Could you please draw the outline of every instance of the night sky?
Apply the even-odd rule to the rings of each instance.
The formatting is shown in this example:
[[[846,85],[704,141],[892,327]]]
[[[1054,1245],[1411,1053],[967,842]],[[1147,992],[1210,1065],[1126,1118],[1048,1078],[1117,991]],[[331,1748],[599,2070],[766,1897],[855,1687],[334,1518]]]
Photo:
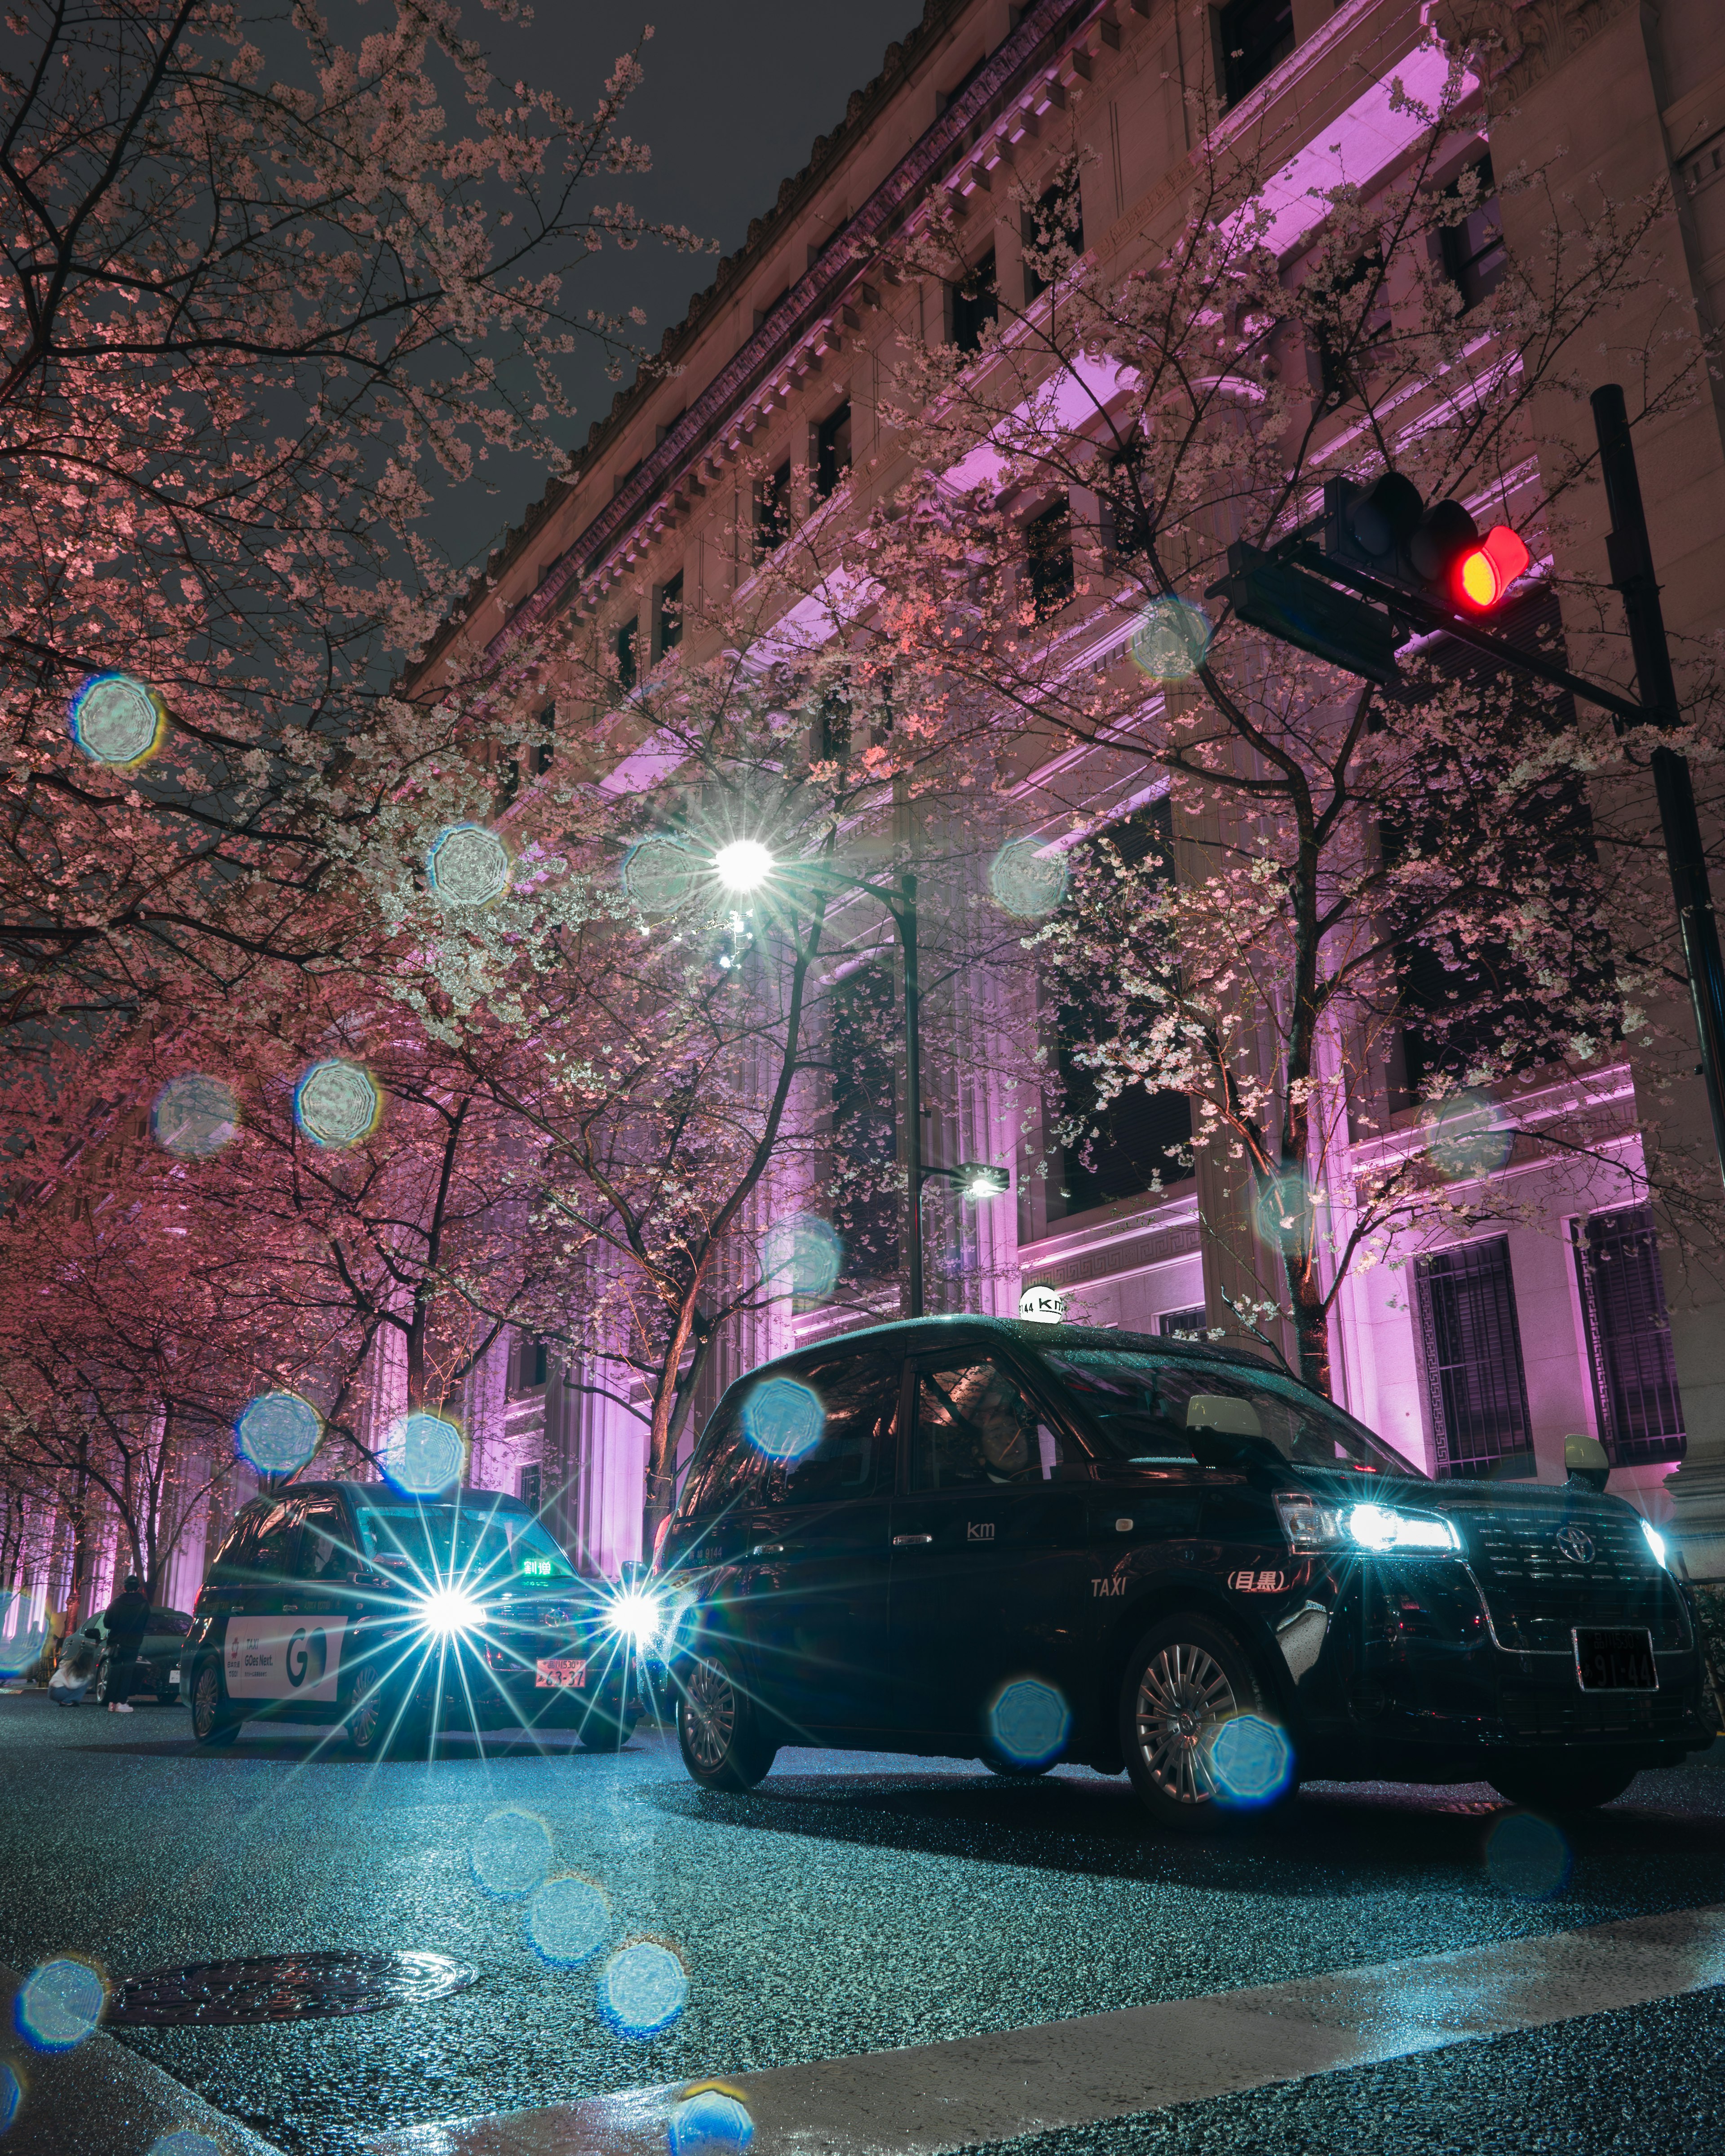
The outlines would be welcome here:
[[[644,20],[655,29],[642,55],[648,78],[625,115],[628,131],[655,152],[651,174],[593,190],[595,201],[624,198],[647,216],[689,226],[732,253],[742,243],[749,221],[773,203],[780,181],[807,162],[814,137],[837,126],[850,95],[880,72],[886,44],[905,36],[921,17],[917,0],[854,0],[844,8],[794,0],[745,0],[745,4],[696,4],[696,0],[648,0],[642,8],[578,6],[570,0],[542,0],[527,29],[501,23],[473,1],[463,27],[485,44],[506,82],[521,76],[554,85],[578,110],[590,110],[618,54],[632,45]],[[688,256],[653,243],[627,254],[609,250],[580,272],[579,304],[618,313],[639,304],[649,319],[634,335],[650,347],[717,271],[717,258]],[[544,487],[542,470],[526,460],[493,461],[485,467],[495,496],[466,487],[432,520],[440,539],[464,562],[476,563]],[[570,430],[569,447],[583,444],[590,422],[606,414],[617,388],[597,359],[572,362],[569,377],[580,414]]]

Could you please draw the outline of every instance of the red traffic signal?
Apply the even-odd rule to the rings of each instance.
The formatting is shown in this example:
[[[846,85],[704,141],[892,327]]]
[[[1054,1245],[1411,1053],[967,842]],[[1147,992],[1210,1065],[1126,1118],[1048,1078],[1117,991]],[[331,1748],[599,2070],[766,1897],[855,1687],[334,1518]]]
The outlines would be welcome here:
[[[1472,610],[1484,612],[1501,603],[1514,581],[1526,572],[1531,563],[1531,554],[1522,541],[1509,526],[1500,525],[1491,527],[1484,538],[1461,554],[1453,569],[1452,580],[1455,594]]]

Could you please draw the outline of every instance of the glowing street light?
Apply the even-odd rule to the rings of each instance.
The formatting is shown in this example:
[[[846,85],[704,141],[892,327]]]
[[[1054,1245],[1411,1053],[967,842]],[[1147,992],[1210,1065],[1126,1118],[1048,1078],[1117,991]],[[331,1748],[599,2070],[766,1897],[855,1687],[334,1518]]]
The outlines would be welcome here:
[[[979,1202],[1007,1194],[1010,1188],[1010,1174],[1008,1169],[993,1164],[976,1163],[960,1163],[955,1171],[949,1172],[957,1181],[962,1194],[968,1200]]]
[[[743,895],[757,890],[768,880],[778,865],[770,850],[758,839],[745,839],[731,842],[716,851],[712,858],[713,870],[726,889]]]

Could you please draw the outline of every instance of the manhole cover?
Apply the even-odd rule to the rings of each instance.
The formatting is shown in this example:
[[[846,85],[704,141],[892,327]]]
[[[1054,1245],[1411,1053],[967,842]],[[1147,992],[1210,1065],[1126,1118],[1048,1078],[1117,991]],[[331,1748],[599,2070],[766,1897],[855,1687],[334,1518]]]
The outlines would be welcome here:
[[[443,1955],[428,1953],[367,1953],[341,1950],[213,1961],[134,1976],[116,1986],[103,2020],[109,2025],[239,2025],[283,2021],[368,2012],[438,1999],[472,1984],[476,1972]]]

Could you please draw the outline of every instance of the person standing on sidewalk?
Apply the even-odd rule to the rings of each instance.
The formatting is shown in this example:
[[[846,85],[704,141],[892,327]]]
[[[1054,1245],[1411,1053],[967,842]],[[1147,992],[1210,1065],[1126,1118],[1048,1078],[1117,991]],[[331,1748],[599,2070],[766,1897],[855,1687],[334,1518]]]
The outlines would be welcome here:
[[[109,1712],[133,1712],[129,1702],[136,1659],[148,1625],[149,1604],[138,1577],[128,1574],[122,1592],[102,1614],[105,1624],[107,1657],[106,1692]]]

